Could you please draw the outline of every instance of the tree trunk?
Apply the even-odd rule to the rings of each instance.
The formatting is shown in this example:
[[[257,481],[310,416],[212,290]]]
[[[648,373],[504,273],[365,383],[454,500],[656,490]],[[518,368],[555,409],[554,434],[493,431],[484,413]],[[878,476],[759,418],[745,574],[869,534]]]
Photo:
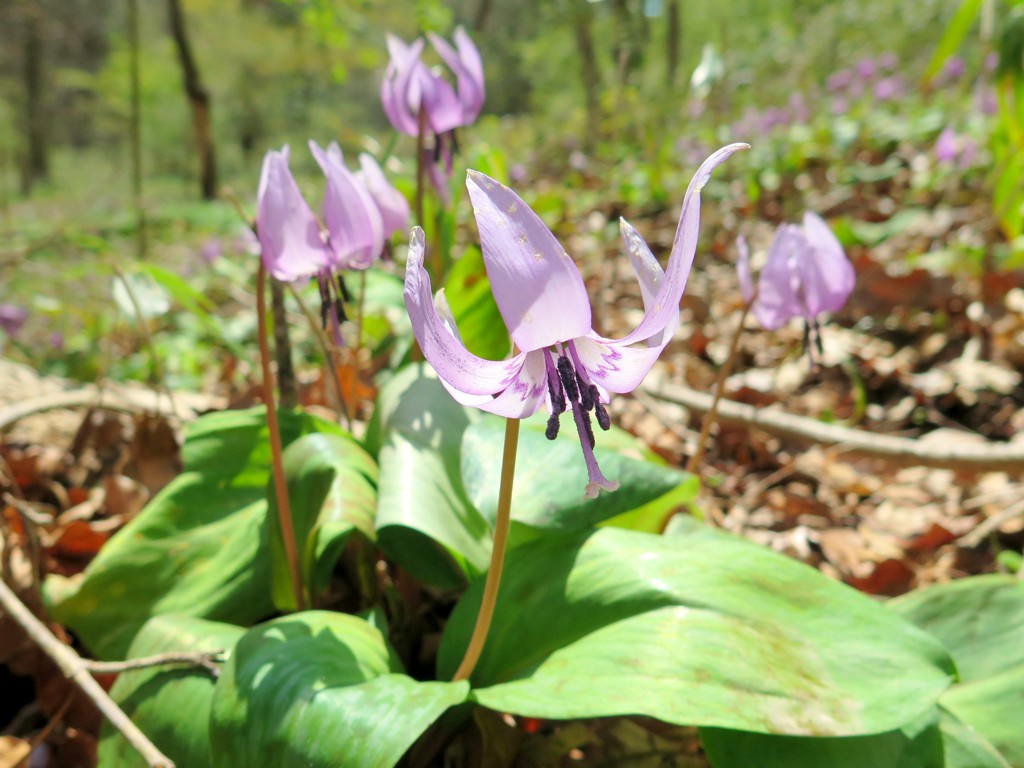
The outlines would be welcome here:
[[[601,76],[594,44],[592,28],[592,7],[588,0],[570,0],[570,19],[574,32],[581,64],[581,74],[585,97],[588,124],[586,134],[587,147],[592,148],[596,143],[597,134],[601,121],[600,98]]]
[[[43,13],[37,2],[26,4],[23,19],[23,46],[22,50],[23,80],[25,91],[25,132],[26,142],[21,181],[21,192],[26,195],[30,193],[34,181],[47,179],[49,172],[47,130],[47,118],[44,100],[45,90],[43,23]]]
[[[473,29],[478,33],[483,31],[490,17],[493,7],[493,0],[479,0],[473,26]]]
[[[214,199],[217,195],[217,175],[211,117],[210,97],[202,82],[189,42],[180,0],[168,0],[171,32],[174,40],[183,75],[184,86],[192,114],[193,131],[200,162],[200,178],[201,192],[204,199]]]
[[[682,31],[682,21],[679,0],[666,0],[666,18],[667,22],[666,37],[666,84],[670,89],[675,86],[679,63],[680,47]]]

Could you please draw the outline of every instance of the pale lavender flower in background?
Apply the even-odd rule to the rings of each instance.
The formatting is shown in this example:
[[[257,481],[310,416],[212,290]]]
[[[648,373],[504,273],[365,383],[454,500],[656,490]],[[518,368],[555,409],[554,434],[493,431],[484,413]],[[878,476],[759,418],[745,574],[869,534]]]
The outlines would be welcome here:
[[[679,320],[679,304],[695,254],[699,226],[700,192],[716,166],[745,144],[733,144],[717,151],[702,164],[688,187],[667,268],[663,270],[639,234],[625,220],[619,220],[627,252],[638,278],[646,315],[636,329],[620,341],[605,338],[594,332],[590,304],[583,281],[574,263],[542,221],[515,192],[484,175],[470,170],[467,184],[479,231],[483,256],[494,297],[517,353],[504,361],[488,361],[470,353],[461,342],[443,291],[434,296],[423,262],[425,241],[422,229],[413,229],[405,278],[405,300],[417,341],[447,390],[458,402],[509,418],[526,418],[547,404],[550,415],[546,434],[550,440],[558,436],[560,415],[569,409],[579,436],[589,478],[584,497],[595,498],[601,489],[614,490],[619,484],[604,477],[594,454],[595,441],[592,418],[606,431],[611,425],[606,405],[612,393],[628,393],[639,385],[673,335]]]
[[[858,76],[864,79],[872,79],[877,73],[878,66],[875,60],[870,58],[864,58],[857,62],[855,69]]]
[[[854,72],[848,69],[844,69],[836,72],[829,76],[826,81],[826,86],[828,90],[834,93],[840,93],[849,88],[853,81],[854,77]]]
[[[954,55],[948,58],[944,63],[937,77],[937,84],[942,85],[948,85],[960,79],[964,74],[966,70],[966,65],[963,58]]]
[[[895,70],[899,65],[899,56],[894,52],[889,51],[884,53],[879,56],[878,61],[881,68],[890,71]]]
[[[849,110],[849,103],[847,99],[843,98],[835,98],[832,103],[832,114],[836,116],[842,116],[847,114]]]
[[[407,226],[410,214],[410,206],[404,195],[390,184],[376,159],[366,152],[359,155],[360,170],[355,173],[355,178],[364,186],[380,213],[383,228],[382,233],[386,241],[396,232],[403,229]]]
[[[320,291],[322,319],[326,328],[329,319],[336,340],[340,342],[339,323],[345,319],[344,302],[349,296],[339,270],[362,270],[367,268],[384,252],[385,218],[390,231],[405,227],[408,217],[408,205],[403,209],[397,198],[401,195],[389,185],[375,161],[362,159],[361,179],[346,168],[340,148],[334,142],[325,150],[311,140],[309,149],[325,174],[326,182],[323,204],[325,231],[303,196],[289,169],[289,148],[268,152],[265,158],[259,186],[256,228],[262,258],[268,271],[278,280],[289,282],[316,277]]]
[[[855,273],[840,244],[825,222],[817,214],[806,212],[801,226],[784,224],[779,227],[759,276],[755,295],[747,245],[741,237],[737,243],[739,254],[737,270],[741,291],[745,300],[752,303],[752,312],[761,326],[768,330],[778,329],[793,318],[802,318],[805,324],[805,344],[813,364],[815,350],[822,352],[819,315],[837,311],[843,307],[854,287]]]
[[[49,340],[54,350],[58,352],[63,351],[65,346],[65,337],[60,331],[54,331],[49,335]]]
[[[574,150],[569,155],[569,167],[579,172],[583,172],[587,170],[589,163],[586,155],[582,151]]]
[[[28,310],[21,306],[9,303],[4,303],[0,305],[0,328],[8,337],[13,338],[20,332],[29,316]]]
[[[995,51],[992,51],[986,55],[984,62],[984,68],[987,73],[991,73],[995,72],[999,64],[999,53]]]
[[[810,119],[810,112],[803,93],[798,92],[791,94],[788,103],[792,122],[802,125],[808,123]]]
[[[980,150],[979,144],[972,138],[966,135],[962,137],[961,151],[958,164],[961,169],[965,169],[975,166],[979,160]]]
[[[435,187],[443,197],[449,195],[447,181],[452,171],[452,156],[457,147],[455,129],[473,124],[481,111],[485,98],[485,87],[482,61],[479,52],[463,28],[459,26],[454,35],[455,47],[433,33],[428,36],[433,47],[455,77],[455,88],[451,85],[437,68],[429,68],[421,59],[425,43],[421,37],[409,45],[393,35],[388,35],[386,41],[390,57],[381,88],[382,107],[395,130],[415,137],[420,133],[421,114],[425,129],[433,136],[433,143],[428,148],[431,164],[441,164],[443,168],[430,174]]]
[[[975,88],[973,101],[975,110],[985,116],[990,117],[996,114],[999,110],[998,95],[995,87],[989,83],[979,80]]]
[[[200,249],[200,256],[207,264],[211,264],[221,257],[223,252],[221,238],[213,237],[206,240],[202,245]]]
[[[528,179],[529,175],[528,171],[525,165],[521,163],[516,163],[510,167],[508,172],[510,180],[517,183],[525,182]]]
[[[896,75],[878,80],[874,87],[874,96],[879,101],[889,101],[898,99],[904,95],[905,89],[902,78]]]
[[[951,164],[956,160],[959,151],[958,146],[958,142],[956,134],[952,127],[947,126],[940,134],[935,144],[934,153],[937,161],[941,164]]]

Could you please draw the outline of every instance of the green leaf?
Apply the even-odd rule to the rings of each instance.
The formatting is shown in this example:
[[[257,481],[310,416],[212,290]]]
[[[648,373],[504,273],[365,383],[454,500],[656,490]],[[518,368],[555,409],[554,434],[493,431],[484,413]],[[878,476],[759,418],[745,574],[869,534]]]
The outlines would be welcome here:
[[[456,404],[426,364],[401,370],[382,390],[366,444],[377,453],[380,467],[378,533],[380,545],[420,580],[445,588],[455,588],[488,567],[492,526],[496,512],[504,433],[504,420]],[[635,439],[618,429],[600,433],[595,453],[607,476],[620,481],[620,489],[589,502],[582,499],[588,476],[576,432],[567,426],[565,434],[553,442],[544,437],[546,418],[541,414],[524,423],[519,442],[512,513],[515,530],[511,546],[533,537],[537,530],[581,530],[628,513],[637,513],[633,524],[644,525],[693,500],[697,488],[689,475],[668,467],[640,447]]]
[[[263,408],[244,411],[230,411],[202,417],[189,426],[182,452],[186,470],[155,497],[140,514],[106,543],[80,579],[72,583],[50,576],[44,588],[54,618],[72,628],[83,642],[101,658],[122,658],[139,628],[153,615],[172,612],[238,624],[251,624],[275,611],[270,596],[270,561],[266,529],[266,488],[270,473],[270,451]],[[316,431],[344,434],[333,424],[301,413],[280,411],[282,441],[286,446],[301,434]]]
[[[179,765],[194,768],[210,768],[212,764],[209,736],[209,712],[216,679],[206,669],[178,665],[149,668],[120,674],[110,693],[121,708],[158,748]],[[132,643],[128,656],[132,659],[169,652],[211,652],[217,650],[230,651],[244,632],[242,628],[181,615],[167,614],[153,617],[141,629]],[[99,747],[99,764],[105,768],[141,768],[147,764],[117,730],[105,721]]]
[[[710,536],[692,542],[687,536],[662,537],[605,527],[593,533],[546,537],[510,551],[491,633],[473,678],[475,700],[492,709],[528,716],[557,719],[643,714],[676,724],[715,726],[759,732],[799,735],[854,735],[892,731],[931,708],[954,674],[953,662],[936,640],[872,600],[802,564],[744,541]],[[483,584],[478,579],[460,600],[443,635],[438,658],[439,677],[447,677],[461,659],[477,612]]]
[[[1024,706],[1024,583],[1011,576],[992,574],[963,579],[910,593],[888,603],[894,611],[928,631],[944,643],[951,653],[961,673],[962,683],[953,687],[942,696],[941,704],[992,744],[1013,765],[1024,765],[1024,730],[1020,726],[1020,714]]]
[[[935,636],[948,648],[956,663],[962,682],[980,680],[1024,664],[1024,582],[1010,576],[993,574],[957,580],[910,593],[889,601],[887,605],[898,614]]]
[[[240,640],[217,685],[213,700],[210,729],[216,767],[258,766],[268,768],[318,767],[377,768],[394,765],[414,742],[449,707],[466,701],[468,683],[418,682],[406,676],[379,631],[361,619],[338,613],[311,611],[282,618],[252,629]]]
[[[486,274],[483,259],[480,250],[473,248],[466,251],[463,256],[453,263],[444,285],[445,294],[461,338],[469,350],[486,359],[501,360],[507,356],[511,348],[511,342],[509,334],[492,294],[489,280]]]
[[[744,768],[755,765],[759,768],[860,768],[867,766],[874,768],[1009,768],[1007,764],[991,745],[951,714],[936,708],[902,729],[874,735],[826,738],[773,735],[717,728],[702,728],[700,732],[702,744],[714,768]]]
[[[948,58],[955,53],[970,30],[982,7],[982,0],[961,0],[959,7],[944,32],[927,67],[924,79],[929,80],[939,73]]]
[[[377,470],[373,460],[348,436],[315,433],[301,436],[284,451],[283,458],[295,539],[300,550],[300,566],[307,592],[317,593],[325,587],[342,548],[352,532],[357,530],[373,541]],[[269,509],[267,521],[271,546],[272,586],[275,606],[283,610],[296,610],[290,572],[284,549],[275,491],[271,477],[267,490]]]

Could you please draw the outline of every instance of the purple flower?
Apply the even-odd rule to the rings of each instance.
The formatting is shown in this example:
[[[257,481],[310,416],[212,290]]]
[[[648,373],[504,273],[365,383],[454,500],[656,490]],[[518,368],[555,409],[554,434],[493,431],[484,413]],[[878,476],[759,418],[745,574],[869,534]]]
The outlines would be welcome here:
[[[200,252],[201,257],[207,264],[211,264],[221,257],[223,252],[221,238],[213,237],[206,240],[201,247]]]
[[[883,69],[891,71],[896,69],[899,63],[899,59],[896,53],[892,52],[887,52],[880,55],[878,60],[879,64]]]
[[[938,76],[938,80],[940,84],[948,84],[954,82],[964,75],[966,68],[964,60],[960,57],[954,55],[946,60]]]
[[[937,161],[942,164],[953,163],[956,159],[959,152],[957,135],[951,127],[946,127],[940,134],[936,141],[934,151]]]
[[[792,121],[797,124],[807,124],[810,118],[810,113],[804,95],[798,92],[794,92],[789,99],[788,104]]]
[[[425,41],[418,39],[409,45],[391,34],[386,38],[390,59],[381,88],[381,99],[386,114],[395,129],[408,135],[415,136],[419,133],[419,113],[423,111],[427,124],[437,136],[474,122],[482,107],[485,95],[482,63],[478,50],[461,26],[454,34],[455,48],[438,36],[429,34],[430,41],[445,63],[455,75],[457,90],[445,80],[443,76],[427,67],[421,59]]]
[[[343,299],[347,293],[342,279],[333,277],[336,270],[366,270],[383,251],[385,237],[398,228],[404,228],[408,215],[408,205],[404,209],[395,197],[401,195],[389,185],[375,161],[362,159],[361,179],[346,168],[340,148],[334,142],[325,150],[310,140],[310,149],[327,178],[322,208],[327,231],[322,231],[318,219],[304,198],[289,169],[289,148],[268,152],[264,160],[259,187],[256,228],[265,267],[276,279],[289,282],[316,276],[321,290],[323,323],[330,317],[336,340],[340,340],[339,322],[344,319]]]
[[[0,305],[0,330],[4,331],[6,335],[12,338],[16,336],[24,325],[29,315],[28,310],[20,306],[8,303],[4,303]]]
[[[854,75],[853,70],[845,69],[836,72],[829,76],[826,81],[826,86],[828,90],[834,93],[839,93],[845,91],[853,82]]]
[[[864,79],[869,79],[875,76],[877,72],[877,65],[874,59],[868,58],[858,61],[855,68],[858,76]]]
[[[902,79],[898,76],[893,75],[882,79],[877,82],[874,87],[874,95],[877,100],[882,101],[888,101],[896,99],[903,95],[904,91],[904,87]]]
[[[637,274],[646,313],[638,328],[621,340],[606,339],[593,331],[591,310],[584,283],[571,258],[536,214],[512,190],[482,174],[470,170],[467,185],[479,231],[482,252],[496,302],[518,352],[506,361],[489,361],[473,355],[462,345],[442,291],[434,298],[427,273],[422,265],[425,247],[423,230],[412,230],[405,282],[405,299],[417,341],[446,388],[458,402],[509,418],[525,418],[547,404],[550,414],[546,436],[556,438],[561,414],[569,409],[579,435],[589,479],[584,497],[595,498],[601,487],[612,491],[619,486],[603,476],[594,455],[593,415],[602,429],[609,429],[610,419],[605,406],[611,394],[628,392],[638,386],[672,336],[679,320],[678,307],[694,257],[699,225],[699,193],[716,167],[744,144],[733,144],[717,151],[702,164],[687,189],[667,269],[663,270],[638,233],[623,219],[620,223],[627,252]]]
[[[742,237],[737,243],[739,254],[737,269],[742,294],[747,302],[753,301],[752,310],[760,325],[769,330],[777,329],[793,318],[804,318],[809,341],[812,337],[820,352],[819,314],[833,312],[842,308],[854,287],[855,273],[840,244],[825,222],[814,213],[806,212],[802,226],[784,224],[778,229],[759,277],[755,296],[747,246]]]

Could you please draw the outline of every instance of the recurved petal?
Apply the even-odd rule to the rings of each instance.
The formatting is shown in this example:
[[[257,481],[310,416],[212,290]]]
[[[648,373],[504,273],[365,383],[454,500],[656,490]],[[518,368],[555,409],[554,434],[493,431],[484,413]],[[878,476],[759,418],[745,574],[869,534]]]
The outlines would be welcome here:
[[[799,229],[791,225],[783,225],[778,229],[759,277],[757,298],[753,307],[754,316],[765,329],[773,330],[782,326],[791,318],[804,315],[804,310],[797,293],[797,278],[794,268],[798,250],[806,248],[805,239]]]
[[[424,44],[423,39],[418,39],[408,46],[394,35],[387,35],[386,40],[390,58],[381,87],[381,99],[384,110],[393,127],[400,132],[414,136],[418,133],[418,117],[416,113],[419,107],[418,99],[413,103],[413,79],[422,65],[420,58]]]
[[[422,228],[416,227],[411,231],[405,279],[404,296],[415,336],[425,357],[448,387],[464,396],[490,396],[502,394],[519,376],[526,357],[524,352],[506,361],[491,361],[478,357],[467,350],[448,329],[435,308],[429,278],[423,266],[425,239]]]
[[[657,292],[664,279],[664,271],[642,237],[625,219],[620,217],[620,232],[630,261],[638,280],[640,286],[643,304],[645,311],[649,311],[654,303]]]
[[[813,316],[823,312],[835,312],[842,308],[854,288],[855,280],[855,270],[845,254],[840,243],[826,223],[816,213],[808,212],[804,215],[803,230],[808,246],[807,255],[799,264],[807,308]]]
[[[309,144],[312,153],[324,172],[327,180],[323,203],[324,217],[328,228],[330,245],[333,253],[332,268],[355,269],[366,269],[383,250],[383,227],[380,213],[369,193],[340,160],[340,150],[324,152],[312,139]]]
[[[382,221],[384,238],[388,238],[395,232],[407,226],[410,213],[410,207],[404,195],[389,182],[375,158],[363,152],[359,157],[361,171],[357,175],[378,207]]]
[[[716,167],[738,150],[749,148],[747,144],[737,143],[721,148],[704,161],[692,179],[685,194],[680,217],[664,279],[659,288],[653,304],[638,327],[621,342],[626,344],[648,339],[660,333],[673,319],[678,317],[679,306],[694,259],[699,231],[700,207],[700,193]]]
[[[444,134],[464,124],[462,106],[455,91],[449,83],[439,76],[424,70],[430,78],[429,82],[423,81],[423,100],[427,113],[427,117],[431,130],[436,134]]]
[[[441,57],[456,76],[461,125],[467,125],[476,119],[484,102],[484,84],[482,63],[478,51],[463,28],[459,27],[455,34],[456,50],[446,41],[436,34],[428,33],[430,41]]]
[[[661,332],[658,342],[647,346],[630,346],[620,341],[613,341],[592,333],[573,342],[582,363],[591,379],[602,390],[621,394],[635,390],[648,373],[675,332],[678,322],[678,311]]]
[[[326,267],[328,262],[328,251],[322,238],[316,217],[304,199],[288,167],[289,151],[286,145],[281,151],[271,151],[265,156],[259,184],[256,227],[261,249],[261,256],[267,269],[276,279],[288,282],[313,275]]]
[[[469,170],[467,185],[479,231],[482,251],[495,300],[514,342],[521,350],[530,351],[585,335],[591,331],[591,310],[583,281],[575,265],[547,227],[515,192],[483,174]]]
[[[547,387],[545,365],[542,351],[538,350],[526,354],[521,367],[515,377],[508,386],[495,397],[488,395],[471,395],[457,390],[442,378],[441,382],[456,401],[464,405],[478,408],[505,418],[526,418],[537,412],[546,403]]]

